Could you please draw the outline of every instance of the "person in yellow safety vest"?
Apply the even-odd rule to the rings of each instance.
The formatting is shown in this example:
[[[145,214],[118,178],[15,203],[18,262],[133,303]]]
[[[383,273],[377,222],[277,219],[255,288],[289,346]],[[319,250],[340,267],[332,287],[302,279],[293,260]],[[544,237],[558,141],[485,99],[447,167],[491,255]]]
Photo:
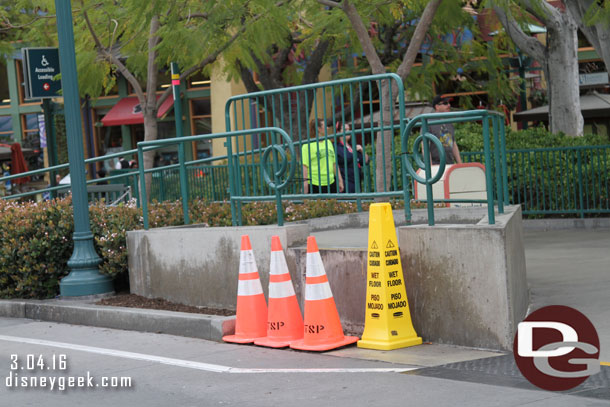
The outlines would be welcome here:
[[[304,189],[304,193],[336,193],[343,192],[344,188],[343,180],[340,172],[337,171],[335,150],[332,142],[326,138],[325,130],[327,126],[325,120],[320,119],[309,122],[310,136],[311,139],[315,139],[317,131],[318,140],[303,145],[301,149],[301,154],[303,166]],[[335,174],[337,174],[338,184],[335,179]]]

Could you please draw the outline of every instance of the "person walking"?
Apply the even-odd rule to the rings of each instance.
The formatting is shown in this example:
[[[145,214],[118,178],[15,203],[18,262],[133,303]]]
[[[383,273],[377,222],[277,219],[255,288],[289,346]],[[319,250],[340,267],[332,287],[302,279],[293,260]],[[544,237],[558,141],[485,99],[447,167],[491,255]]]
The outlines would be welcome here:
[[[458,146],[454,138],[455,130],[452,123],[448,123],[446,124],[431,124],[428,128],[428,132],[432,134],[440,140],[444,148],[446,164],[461,164],[462,162]],[[432,105],[436,113],[446,113],[451,111],[450,98],[437,95],[433,100]],[[432,164],[438,165],[440,162],[439,150],[434,146],[430,147],[431,160]]]
[[[336,158],[332,142],[325,137],[326,122],[322,119],[318,119],[309,122],[310,138],[314,138],[318,135],[318,141],[315,140],[302,146],[301,151],[301,155],[303,166],[304,193],[331,193],[343,192],[344,188],[343,180],[340,172],[337,171]],[[338,180],[338,186],[335,176]]]
[[[369,162],[369,157],[365,154],[361,145],[356,143],[356,151],[353,150],[351,139],[351,128],[349,124],[342,125],[339,121],[337,124],[337,133],[339,136],[336,147],[337,160],[337,164],[344,183],[346,193],[356,193],[356,170],[359,175],[359,180],[362,180],[364,176],[363,168],[364,164]]]

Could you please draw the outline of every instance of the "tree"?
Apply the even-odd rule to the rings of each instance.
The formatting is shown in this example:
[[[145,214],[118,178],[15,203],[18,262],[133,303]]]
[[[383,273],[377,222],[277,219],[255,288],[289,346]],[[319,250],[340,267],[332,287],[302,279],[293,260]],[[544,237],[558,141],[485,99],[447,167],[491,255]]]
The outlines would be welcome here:
[[[508,35],[516,45],[525,53],[542,64],[547,81],[549,108],[549,119],[550,129],[552,133],[562,132],[572,136],[583,136],[584,121],[581,112],[580,106],[577,46],[577,24],[571,14],[563,10],[554,7],[543,0],[520,0],[518,1],[495,1],[493,8]],[[526,34],[514,14],[518,12],[526,12],[545,25],[547,32],[546,46],[535,38]],[[525,20],[520,16],[519,21]]]
[[[243,42],[233,48],[233,52],[224,54],[228,69],[235,76],[239,76],[249,93],[281,88],[288,86],[305,85],[317,82],[321,70],[333,54],[338,28],[333,26],[334,20],[324,21],[324,17],[320,12],[321,7],[316,3],[287,1],[279,5],[273,26],[260,26],[264,31],[256,35],[257,41]],[[274,112],[283,112],[282,122],[287,133],[292,131],[291,137],[296,140],[299,138],[298,129],[306,129],[314,98],[305,96],[305,92],[298,92],[290,97],[258,99],[259,104]],[[294,107],[289,108],[289,104],[295,104],[294,97],[298,97],[299,112],[294,111]],[[256,75],[258,83],[254,80]]]
[[[601,2],[596,0],[563,0],[570,13],[577,23],[579,28],[603,60],[607,70],[610,70],[610,1]]]
[[[26,5],[21,6],[16,4],[11,4],[7,1],[0,0],[0,54],[9,57],[15,52],[14,42],[18,41],[29,28],[33,24],[41,17],[36,14],[35,8],[30,4],[28,8]]]
[[[363,14],[369,16],[374,14],[373,10],[379,6],[376,2],[343,0],[339,2],[328,0],[317,0],[321,4],[333,8],[340,9],[348,18],[371,68],[373,74],[387,73],[387,69],[374,45],[371,37],[362,17]],[[432,0],[427,3],[419,19],[401,63],[395,72],[404,80],[409,76],[417,55],[424,41],[426,33],[442,0]],[[390,124],[393,119],[390,112],[391,108],[390,94],[395,95],[399,92],[397,86],[393,82],[391,92],[387,82],[383,81],[380,91],[383,103],[383,114],[385,125]],[[375,172],[378,188],[385,190],[386,186],[384,182],[385,175],[391,173],[391,161],[377,159]],[[392,132],[385,130],[381,136],[376,138],[375,145],[379,158],[382,150],[386,157],[391,157],[391,144]],[[391,10],[396,14],[401,9],[395,8]],[[359,12],[359,8],[363,10],[368,10],[366,14]],[[401,1],[400,6],[405,6]],[[398,17],[393,14],[393,18]]]
[[[107,93],[113,88],[118,74],[122,75],[128,82],[139,100],[144,118],[144,141],[157,140],[157,110],[171,93],[171,88],[166,89],[157,99],[156,91],[159,84],[159,73],[167,70],[170,62],[177,62],[181,69],[180,80],[184,79],[197,72],[210,69],[210,65],[239,38],[247,32],[253,21],[260,20],[268,25],[267,15],[262,12],[272,4],[270,0],[249,0],[247,8],[241,0],[217,0],[202,2],[193,0],[111,1],[81,0],[73,9],[75,45],[81,96],[97,97]],[[57,41],[54,14],[55,6],[53,0],[38,1],[33,14],[46,17],[36,19],[29,26],[25,39],[33,43],[51,45]],[[145,152],[143,168],[152,168],[154,152]],[[27,8],[31,0],[20,0],[15,7]],[[150,191],[150,176],[145,180]]]
[[[182,69],[181,80],[215,62],[219,55],[237,39],[245,28],[235,29],[230,33],[242,16],[236,11],[234,2],[165,1],[161,0],[145,2],[136,1],[99,3],[87,0],[81,0],[79,36],[76,41],[80,67],[88,66],[82,70],[84,83],[83,92],[97,95],[111,87],[116,73],[120,73],[132,87],[140,103],[144,120],[144,141],[157,140],[157,110],[171,93],[171,88],[167,88],[158,99],[156,94],[160,69],[166,70],[170,62],[177,62]],[[153,167],[154,151],[145,152],[143,167],[147,169]],[[150,190],[150,177],[146,177],[147,191]],[[92,50],[90,44],[92,39],[95,46]],[[202,50],[202,44],[206,44],[206,48]]]

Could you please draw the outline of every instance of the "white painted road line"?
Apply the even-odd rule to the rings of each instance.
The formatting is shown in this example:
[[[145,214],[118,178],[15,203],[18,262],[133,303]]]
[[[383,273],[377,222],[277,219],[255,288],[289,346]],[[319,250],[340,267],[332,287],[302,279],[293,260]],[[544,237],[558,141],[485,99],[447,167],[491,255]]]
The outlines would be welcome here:
[[[277,369],[239,368],[199,362],[163,357],[152,355],[102,348],[81,345],[61,342],[57,342],[38,339],[0,335],[0,341],[2,341],[51,347],[97,354],[114,357],[150,362],[173,366],[212,372],[219,373],[253,374],[256,373],[372,373],[397,373],[411,371],[419,368],[329,368]]]

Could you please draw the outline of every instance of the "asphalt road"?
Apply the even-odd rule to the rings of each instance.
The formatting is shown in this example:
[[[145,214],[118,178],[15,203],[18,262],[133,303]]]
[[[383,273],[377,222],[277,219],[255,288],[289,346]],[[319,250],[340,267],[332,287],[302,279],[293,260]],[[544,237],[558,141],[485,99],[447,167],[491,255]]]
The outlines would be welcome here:
[[[275,350],[250,346],[226,344],[166,335],[134,332],[15,319],[0,319],[0,406],[216,406],[231,405],[254,406],[375,406],[398,405],[421,406],[549,406],[608,406],[608,401],[503,385],[473,383],[456,378],[449,379],[413,374],[425,369],[417,366],[286,350]],[[31,385],[32,376],[38,377],[37,387],[7,387],[7,378],[12,378],[14,383],[25,377]],[[102,382],[113,385],[113,377],[118,385],[128,379],[131,385],[121,388],[102,387]],[[68,388],[71,376],[77,385],[79,377],[83,377],[82,388]],[[55,389],[50,390],[52,377]],[[41,379],[47,377],[44,388]],[[62,390],[58,387],[61,383],[66,387]]]

